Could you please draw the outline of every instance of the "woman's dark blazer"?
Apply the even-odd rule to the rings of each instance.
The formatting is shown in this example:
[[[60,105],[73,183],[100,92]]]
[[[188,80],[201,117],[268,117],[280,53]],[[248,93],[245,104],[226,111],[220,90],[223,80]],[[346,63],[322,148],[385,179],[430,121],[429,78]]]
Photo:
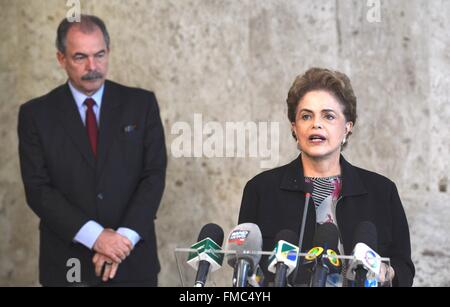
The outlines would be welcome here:
[[[408,224],[396,186],[392,181],[378,174],[353,166],[341,155],[340,159],[342,182],[341,198],[337,205],[336,216],[345,254],[350,255],[353,249],[353,238],[356,227],[361,221],[370,221],[376,226],[378,238],[378,247],[373,247],[383,257],[389,257],[395,272],[394,286],[412,286],[415,269],[411,257],[410,238]],[[289,229],[299,234],[305,202],[305,192],[307,188],[304,178],[302,162],[300,156],[287,165],[264,172],[256,176],[247,183],[245,187],[239,217],[239,224],[249,222],[257,224],[261,230],[263,238],[263,251],[269,251],[275,247],[275,237],[280,230]],[[304,240],[302,252],[311,249],[316,226],[316,217],[313,203],[311,199],[308,211]]]

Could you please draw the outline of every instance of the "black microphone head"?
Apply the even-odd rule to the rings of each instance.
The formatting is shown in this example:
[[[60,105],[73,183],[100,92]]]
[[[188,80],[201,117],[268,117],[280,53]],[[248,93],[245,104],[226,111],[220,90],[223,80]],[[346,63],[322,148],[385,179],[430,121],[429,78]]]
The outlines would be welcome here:
[[[294,231],[286,229],[279,231],[275,238],[275,241],[276,243],[280,241],[281,240],[283,240],[287,242],[296,246],[298,245],[298,241],[299,237]]]
[[[375,251],[377,251],[378,247],[377,231],[375,226],[372,222],[368,221],[363,221],[358,224],[354,233],[353,242],[353,246],[354,246],[358,243],[363,243],[367,245]]]
[[[304,190],[305,194],[308,193],[312,194],[313,190],[313,185],[311,181],[305,181],[304,186]]]
[[[222,228],[218,225],[213,223],[210,223],[203,226],[199,234],[197,242],[201,241],[209,237],[213,241],[220,246],[222,246],[224,238],[224,232]]]
[[[323,224],[319,224],[317,228],[316,232],[314,236],[314,241],[313,247],[321,247],[325,249],[331,249],[337,251],[338,248],[339,232],[335,224],[331,223],[325,223]]]

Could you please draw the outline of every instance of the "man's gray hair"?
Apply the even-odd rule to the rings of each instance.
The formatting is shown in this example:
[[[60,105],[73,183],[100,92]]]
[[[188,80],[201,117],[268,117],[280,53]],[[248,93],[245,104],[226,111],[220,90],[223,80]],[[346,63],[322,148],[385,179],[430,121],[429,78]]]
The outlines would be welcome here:
[[[57,30],[56,47],[61,53],[65,53],[67,44],[67,34],[72,26],[78,26],[83,33],[90,33],[95,31],[96,26],[102,31],[106,46],[109,50],[110,42],[110,38],[104,22],[98,17],[91,15],[86,15],[82,14],[81,17],[80,22],[71,22],[64,18],[59,25]]]

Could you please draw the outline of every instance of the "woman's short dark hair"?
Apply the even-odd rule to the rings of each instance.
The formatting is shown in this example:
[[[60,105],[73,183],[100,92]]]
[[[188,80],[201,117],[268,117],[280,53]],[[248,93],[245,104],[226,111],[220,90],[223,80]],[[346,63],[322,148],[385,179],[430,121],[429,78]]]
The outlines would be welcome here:
[[[357,115],[356,107],[357,105],[357,100],[351,85],[350,80],[345,74],[340,72],[322,68],[311,68],[302,75],[297,76],[289,91],[287,99],[288,113],[288,117],[291,123],[296,122],[296,114],[298,105],[303,97],[309,92],[316,90],[322,90],[327,92],[334,96],[343,107],[343,113],[347,122],[351,121],[354,125],[356,123]],[[351,132],[349,132],[347,138],[350,136]],[[296,138],[294,133],[293,136]]]
[[[110,37],[104,22],[98,17],[91,15],[87,15],[81,14],[79,22],[71,22],[66,18],[63,19],[59,25],[57,30],[56,47],[61,53],[65,53],[67,44],[67,34],[72,26],[79,26],[83,33],[90,33],[95,31],[96,26],[102,31],[106,46],[109,50],[110,42]]]

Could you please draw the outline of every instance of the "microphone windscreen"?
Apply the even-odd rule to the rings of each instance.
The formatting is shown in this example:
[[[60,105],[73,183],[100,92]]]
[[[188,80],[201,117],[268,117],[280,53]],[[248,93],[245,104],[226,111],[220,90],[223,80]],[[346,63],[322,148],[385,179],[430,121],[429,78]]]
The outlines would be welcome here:
[[[228,237],[226,245],[226,250],[236,251],[236,254],[232,253],[227,256],[228,260],[228,264],[233,267],[238,259],[244,258],[250,262],[254,269],[261,259],[261,254],[249,253],[242,253],[245,251],[253,251],[257,252],[262,250],[262,236],[261,232],[259,228],[256,224],[250,223],[244,223],[239,225],[232,229]]]
[[[282,230],[276,235],[275,240],[276,243],[280,241],[281,240],[283,240],[293,245],[297,246],[299,237],[298,236],[294,231],[286,229]]]
[[[337,251],[338,248],[339,232],[335,224],[331,223],[325,223],[323,224],[318,224],[316,232],[314,236],[314,247],[321,247],[325,249],[331,249]]]
[[[217,245],[222,246],[224,238],[224,233],[222,228],[218,225],[213,223],[210,223],[203,226],[199,234],[197,242],[199,242],[209,237],[210,239],[214,241]]]
[[[313,190],[313,185],[311,181],[305,181],[304,187],[305,189],[305,194],[308,193],[312,194]]]
[[[378,246],[377,231],[375,225],[371,222],[367,221],[363,221],[358,224],[354,233],[353,242],[353,246],[354,246],[358,243],[363,243],[367,245],[375,251],[377,252]]]

